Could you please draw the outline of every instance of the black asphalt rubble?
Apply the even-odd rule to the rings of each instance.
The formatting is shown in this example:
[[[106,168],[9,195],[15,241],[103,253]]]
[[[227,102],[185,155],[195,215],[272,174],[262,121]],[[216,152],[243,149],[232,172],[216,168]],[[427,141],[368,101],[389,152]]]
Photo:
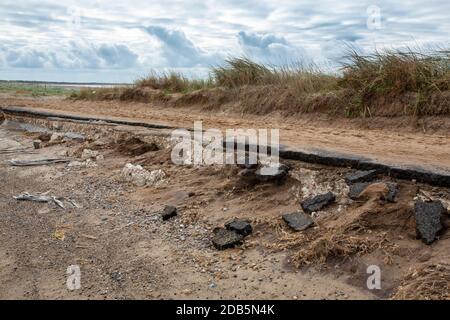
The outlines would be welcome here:
[[[177,211],[176,207],[172,206],[165,206],[164,210],[161,213],[162,218],[164,221],[169,219],[177,215]]]
[[[360,199],[360,194],[370,185],[376,183],[382,183],[386,184],[389,190],[388,194],[382,199],[385,200],[389,202],[395,202],[395,199],[398,192],[398,186],[397,184],[393,182],[388,182],[378,181],[376,182],[362,182],[351,184],[349,187],[348,197],[353,200],[357,200]]]
[[[233,248],[238,245],[242,244],[242,242],[244,238],[244,236],[240,234],[233,230],[230,230],[222,228],[216,228],[212,231],[214,235],[212,241],[215,248],[219,250],[224,250],[229,248]]]
[[[327,193],[308,198],[301,203],[301,206],[305,213],[310,213],[318,211],[319,211],[326,206],[330,204],[336,200],[336,196],[331,192]]]
[[[251,184],[257,183],[272,182],[278,184],[282,184],[287,176],[290,169],[290,167],[281,163],[278,167],[273,167],[271,171],[265,171],[265,169],[270,169],[267,167],[261,167],[257,168],[253,165],[239,165],[239,167],[246,167],[238,173],[241,178]]]
[[[414,210],[416,223],[416,233],[417,237],[427,244],[430,244],[436,240],[439,233],[444,228],[441,222],[443,215],[447,214],[447,210],[444,206],[441,201],[437,200],[429,202],[417,201],[414,206]]]
[[[233,219],[235,220],[230,221],[225,224],[225,228],[236,232],[241,235],[246,236],[252,233],[252,227],[248,221],[237,219]]]
[[[299,212],[293,212],[295,213],[291,213],[282,215],[282,219],[287,223],[289,227],[296,231],[302,231],[313,225],[314,223],[313,219],[307,214]]]
[[[352,172],[346,175],[345,177],[345,181],[348,185],[356,183],[364,182],[368,182],[374,180],[377,176],[377,170],[372,170],[364,171],[360,170],[358,171]]]

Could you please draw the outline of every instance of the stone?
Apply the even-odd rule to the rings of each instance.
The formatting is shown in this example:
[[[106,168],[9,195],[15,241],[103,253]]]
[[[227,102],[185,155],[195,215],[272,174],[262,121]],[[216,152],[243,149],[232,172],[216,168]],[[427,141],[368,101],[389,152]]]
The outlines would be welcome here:
[[[427,202],[419,201],[415,202],[414,209],[415,218],[416,224],[416,232],[417,238],[422,239],[422,241],[428,245],[432,243],[436,240],[439,233],[443,228],[441,220],[443,215],[447,213],[447,209],[443,205],[441,201],[437,200],[435,201]]]
[[[164,210],[161,213],[161,214],[163,221],[165,221],[177,215],[177,211],[176,207],[167,205],[169,206],[165,206]]]
[[[367,171],[358,171],[352,172],[346,175],[345,177],[345,181],[348,185],[356,183],[364,182],[368,182],[374,180],[377,176],[377,170],[369,170]]]
[[[365,196],[369,196],[370,190],[365,190],[370,186],[375,186],[381,184],[385,184],[386,191],[381,192],[380,198],[389,202],[395,202],[395,199],[398,192],[398,185],[393,182],[361,182],[357,183],[351,184],[349,188],[348,197],[353,200],[358,200]]]
[[[295,213],[291,213],[282,215],[282,219],[287,223],[289,227],[296,231],[302,231],[313,225],[314,223],[313,219],[308,215],[304,213],[298,212],[293,212]]]
[[[215,248],[219,250],[224,250],[229,248],[233,248],[238,245],[242,244],[244,237],[243,235],[239,234],[235,231],[222,228],[216,228],[212,231],[214,235],[212,241]]]
[[[308,198],[301,203],[301,207],[306,213],[310,213],[314,212],[319,211],[336,200],[336,196],[331,192],[327,193]]]
[[[94,150],[86,149],[84,149],[81,156],[81,159],[85,160],[90,159],[95,159],[100,155],[98,151]]]
[[[40,149],[42,146],[42,141],[40,140],[33,140],[33,145],[34,149]]]
[[[137,186],[155,186],[157,187],[161,185],[166,182],[166,175],[164,171],[160,169],[154,170],[150,172],[145,169],[139,165],[135,165],[128,163],[123,167],[122,173],[122,177],[127,181],[131,182]]]
[[[63,141],[64,135],[65,134],[60,133],[56,133],[56,132],[52,134],[49,141],[50,144],[54,144],[61,143]]]
[[[232,230],[244,236],[251,234],[253,230],[251,224],[247,221],[239,219],[235,219],[230,221],[225,224],[225,228],[229,230]]]

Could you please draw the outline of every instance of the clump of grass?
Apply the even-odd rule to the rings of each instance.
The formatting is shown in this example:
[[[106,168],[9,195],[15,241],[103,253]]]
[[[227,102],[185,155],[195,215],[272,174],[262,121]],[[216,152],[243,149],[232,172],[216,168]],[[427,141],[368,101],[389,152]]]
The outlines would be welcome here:
[[[247,58],[228,58],[223,66],[214,67],[211,72],[214,82],[217,86],[222,86],[230,88],[235,88],[250,85],[256,86],[261,85],[265,85],[288,86],[295,89],[298,93],[311,92],[317,92],[336,89],[337,80],[336,76],[332,75],[326,74],[317,69],[312,67],[308,68],[304,67],[300,64],[290,66],[278,67],[270,67],[255,62]]]
[[[190,79],[183,75],[179,73],[173,71],[160,74],[152,73],[148,76],[140,79],[135,82],[135,86],[139,88],[147,87],[153,89],[157,90],[161,90],[169,92],[186,92],[193,91],[204,88],[213,86],[211,79]]]
[[[411,270],[404,279],[391,298],[395,300],[446,300],[450,299],[450,265],[443,263],[439,264],[429,264],[417,269]]]
[[[450,89],[450,52],[446,51],[437,51],[429,53],[425,53],[417,52],[409,49],[405,51],[395,51],[389,50],[380,52],[376,52],[370,55],[362,55],[353,50],[349,51],[343,66],[343,75],[339,84],[345,87],[360,91],[364,98],[368,98],[382,94],[400,95],[406,92],[420,92],[443,91]]]
[[[254,85],[273,84],[275,79],[272,70],[265,66],[257,63],[247,58],[228,58],[223,66],[214,67],[211,72],[215,81],[216,85],[221,86],[230,87],[228,88],[238,87],[246,85]]]

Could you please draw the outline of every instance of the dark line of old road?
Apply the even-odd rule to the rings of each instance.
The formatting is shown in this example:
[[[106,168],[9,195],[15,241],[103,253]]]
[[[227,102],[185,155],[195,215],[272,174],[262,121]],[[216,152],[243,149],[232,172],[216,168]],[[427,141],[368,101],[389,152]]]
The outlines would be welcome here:
[[[300,161],[310,163],[319,164],[337,167],[349,167],[360,170],[377,170],[380,174],[384,174],[395,178],[407,180],[415,180],[419,182],[442,187],[450,187],[450,171],[436,168],[425,168],[417,166],[407,166],[388,164],[375,161],[369,158],[358,156],[338,153],[322,150],[308,151],[291,148],[287,146],[280,146],[279,152],[280,158]],[[80,121],[80,124],[86,123],[95,124],[95,122],[102,122],[112,124],[142,127],[154,129],[182,129],[177,127],[166,125],[124,120],[120,120],[107,118],[96,118],[84,116],[79,116],[55,113],[51,112],[34,110],[29,108],[12,106],[2,107],[0,110],[6,114],[21,116],[31,116],[41,118],[46,118],[51,121],[53,119]],[[235,148],[239,144],[235,142]],[[187,130],[192,131],[192,129],[187,128]],[[247,144],[245,148],[250,148]]]

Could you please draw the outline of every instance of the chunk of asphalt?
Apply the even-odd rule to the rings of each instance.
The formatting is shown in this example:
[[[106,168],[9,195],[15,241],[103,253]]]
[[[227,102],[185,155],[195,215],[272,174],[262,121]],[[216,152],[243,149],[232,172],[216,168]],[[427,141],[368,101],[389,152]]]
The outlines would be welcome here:
[[[331,192],[327,193],[308,198],[301,203],[301,206],[305,213],[310,213],[318,211],[319,211],[326,206],[330,204],[336,200],[336,196]]]
[[[360,194],[370,185],[376,183],[382,183],[386,184],[389,190],[387,194],[381,198],[389,202],[395,202],[395,199],[398,192],[398,187],[397,183],[391,182],[358,182],[360,183],[355,183],[350,185],[349,188],[348,197],[353,200],[357,200],[360,199]]]
[[[298,212],[294,212],[294,213],[283,214],[282,219],[287,223],[289,227],[296,231],[302,231],[306,229],[314,224],[314,222],[310,215],[303,213]]]
[[[447,213],[447,209],[443,205],[441,201],[437,200],[436,201],[428,202],[419,201],[415,202],[414,209],[416,225],[416,232],[417,238],[422,239],[423,242],[429,245],[436,240],[439,233],[443,228],[441,221],[443,215]]]
[[[364,182],[368,182],[374,180],[377,176],[377,170],[372,170],[364,171],[360,170],[358,171],[352,172],[346,175],[345,178],[345,182],[349,185],[356,183]]]
[[[163,221],[167,220],[177,215],[177,211],[176,207],[167,205],[169,206],[166,206],[161,214]]]
[[[251,234],[253,229],[252,228],[251,224],[247,221],[239,219],[235,219],[230,221],[225,224],[225,228],[229,230],[232,230],[244,236]]]
[[[284,167],[280,166],[278,167],[272,167],[274,168],[264,167],[260,168],[255,171],[255,175],[256,179],[260,182],[274,182],[272,181],[279,183],[283,182],[288,173],[288,172]]]
[[[398,191],[398,187],[397,183],[392,182],[388,182],[386,183],[387,185],[389,190],[388,194],[384,197],[384,201],[385,200],[389,202],[395,202],[395,199],[397,195]]]
[[[244,236],[240,234],[233,230],[230,230],[222,228],[216,228],[212,231],[214,235],[212,241],[215,248],[219,250],[224,250],[229,248],[233,248],[238,245],[242,244],[242,240],[244,239]]]

